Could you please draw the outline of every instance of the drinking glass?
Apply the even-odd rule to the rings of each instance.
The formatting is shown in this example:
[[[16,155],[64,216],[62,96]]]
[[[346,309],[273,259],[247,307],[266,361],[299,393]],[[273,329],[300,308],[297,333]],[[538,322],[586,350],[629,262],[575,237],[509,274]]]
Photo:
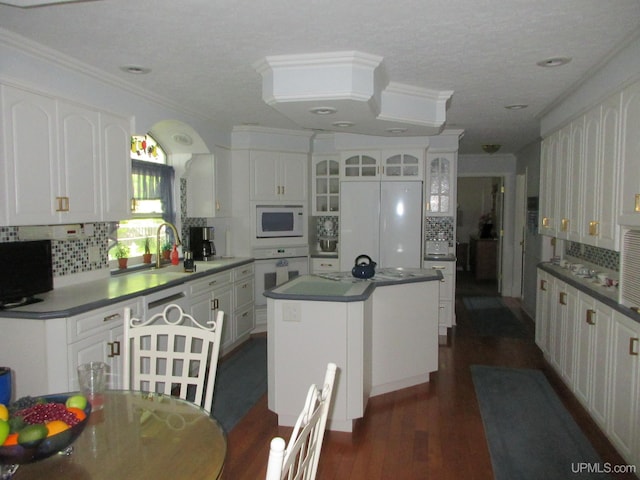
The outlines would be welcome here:
[[[78,379],[81,391],[88,399],[92,406],[92,411],[102,410],[104,401],[104,393],[106,385],[106,369],[107,365],[103,362],[90,362],[78,366]]]

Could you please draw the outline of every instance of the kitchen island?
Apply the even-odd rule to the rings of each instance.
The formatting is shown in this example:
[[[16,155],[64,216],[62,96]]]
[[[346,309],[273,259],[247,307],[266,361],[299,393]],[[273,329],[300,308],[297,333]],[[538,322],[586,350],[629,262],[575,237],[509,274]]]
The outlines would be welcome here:
[[[369,280],[354,279],[350,272],[341,272],[302,276],[266,292],[268,323],[268,407],[277,414],[279,425],[294,425],[310,383],[321,383],[327,362],[335,362],[338,368],[333,404],[329,417],[328,429],[352,432],[355,419],[362,417],[369,397],[430,381],[428,376],[438,368],[438,291],[442,274],[438,271],[418,269],[389,269],[381,269]]]

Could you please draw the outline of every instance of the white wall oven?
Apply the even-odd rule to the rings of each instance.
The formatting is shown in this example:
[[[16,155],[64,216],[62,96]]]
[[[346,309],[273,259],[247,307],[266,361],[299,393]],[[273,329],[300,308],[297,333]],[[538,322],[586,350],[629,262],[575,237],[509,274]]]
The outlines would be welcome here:
[[[263,292],[300,275],[308,274],[308,246],[298,246],[296,247],[282,247],[258,249],[253,249],[253,256],[255,260],[255,303],[256,307],[266,306],[267,300],[263,295]]]

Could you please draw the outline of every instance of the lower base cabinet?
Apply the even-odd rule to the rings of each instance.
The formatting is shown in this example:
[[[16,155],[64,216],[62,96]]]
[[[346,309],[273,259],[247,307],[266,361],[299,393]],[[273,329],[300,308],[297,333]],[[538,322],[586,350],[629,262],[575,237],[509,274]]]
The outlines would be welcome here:
[[[448,329],[455,325],[455,310],[454,306],[455,298],[455,285],[456,281],[455,277],[456,265],[454,261],[423,261],[423,269],[438,270],[442,273],[443,278],[440,282],[439,289],[439,309],[438,313],[439,321],[439,335],[447,335]]]
[[[542,270],[538,270],[538,287],[536,321],[536,342],[543,352],[545,357],[583,405],[626,461],[640,468],[640,324],[634,320],[583,292],[579,292],[560,279]]]
[[[133,317],[146,318],[161,311],[169,304],[176,303],[195,318],[203,323],[215,318],[219,309],[224,310],[223,335],[220,354],[227,353],[245,341],[255,326],[254,303],[254,275],[253,264],[247,264],[131,300],[117,303],[68,318],[55,318],[43,320],[0,317],[0,364],[13,368],[15,379],[14,399],[29,395],[33,396],[78,390],[77,375],[77,366],[91,361],[102,361],[108,365],[108,387],[114,389],[122,388],[122,367],[124,319],[124,308],[131,308]]]

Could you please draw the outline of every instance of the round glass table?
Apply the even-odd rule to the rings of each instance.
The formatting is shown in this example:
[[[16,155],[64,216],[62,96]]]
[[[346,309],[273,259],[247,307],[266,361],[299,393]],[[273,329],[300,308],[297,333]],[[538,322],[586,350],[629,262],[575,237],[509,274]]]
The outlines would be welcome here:
[[[113,390],[104,395],[104,408],[91,414],[88,425],[73,445],[73,452],[68,455],[59,454],[41,461],[20,466],[13,476],[14,480],[46,479],[50,480],[155,479],[170,478],[174,480],[185,479],[217,479],[221,477],[227,449],[226,433],[220,424],[204,410],[190,402],[159,394]]]

